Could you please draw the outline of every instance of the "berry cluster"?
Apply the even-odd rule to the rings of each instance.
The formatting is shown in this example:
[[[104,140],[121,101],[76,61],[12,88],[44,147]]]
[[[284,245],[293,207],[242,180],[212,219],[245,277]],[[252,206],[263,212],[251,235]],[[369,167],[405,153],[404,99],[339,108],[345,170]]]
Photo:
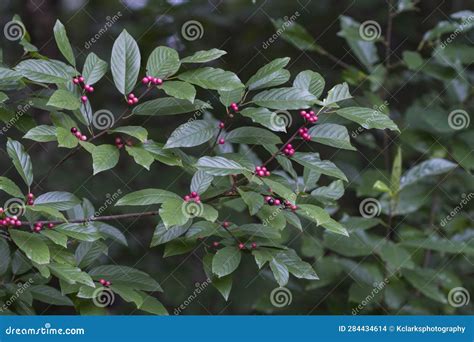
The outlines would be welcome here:
[[[270,173],[265,166],[257,166],[255,169],[255,174],[259,176],[260,177],[266,177],[270,176]]]
[[[303,127],[299,129],[298,132],[301,138],[306,141],[310,141],[311,140],[311,136],[308,133],[308,128],[304,127]]]
[[[90,85],[84,84],[84,77],[81,75],[78,76],[73,78],[73,82],[75,85],[79,85],[85,92],[91,93],[94,91],[94,87],[93,87]],[[88,99],[86,95],[82,95],[81,97],[81,101],[84,103],[87,102]]]
[[[105,287],[109,287],[112,283],[110,281],[106,281],[106,280],[101,278],[100,280],[99,278],[99,283]]]
[[[314,113],[316,112],[312,111],[307,112],[303,110],[300,112],[300,116],[302,117],[311,123],[314,123],[318,121],[318,116]]]
[[[239,111],[239,106],[235,103],[234,102],[230,104],[230,109],[236,113]]]
[[[40,232],[44,227],[44,223],[40,222],[36,222],[34,225],[33,230],[35,232]],[[49,229],[53,229],[54,228],[54,224],[52,223],[47,224],[47,226]]]
[[[220,130],[222,130],[226,127],[225,126],[224,122],[220,122],[218,126]],[[218,141],[219,144],[221,145],[225,144],[225,139],[223,138],[219,138]]]
[[[142,78],[142,84],[149,86],[152,85],[161,85],[163,82],[163,80],[159,78],[156,78],[152,76],[146,76]]]
[[[116,137],[114,142],[116,147],[119,149],[120,149],[124,147],[124,145],[131,146],[133,145],[132,141],[127,139],[127,140],[124,141],[121,137]]]
[[[290,157],[294,155],[295,151],[295,150],[291,144],[287,144],[284,148],[283,151],[286,156]]]
[[[246,245],[243,243],[239,243],[238,246],[239,249],[242,250],[246,249]],[[251,246],[252,249],[256,249],[257,248],[257,244],[256,242],[252,242],[250,246]]]
[[[78,129],[77,127],[72,127],[71,129],[71,133],[76,136],[79,140],[84,141],[88,140],[87,139],[87,136],[82,134]]]
[[[138,103],[139,99],[132,93],[131,93],[128,95],[127,102],[130,106],[131,105]]]
[[[274,198],[271,196],[265,196],[265,198],[264,198],[266,203],[272,206],[280,206],[283,202],[284,207],[293,211],[297,210],[298,208],[298,207],[290,202],[291,201],[285,200],[283,201],[282,199]]]
[[[11,227],[16,226],[18,227],[22,225],[21,219],[20,221],[17,216],[7,217],[9,216],[7,216],[2,219],[0,219],[0,226],[7,227]],[[3,208],[0,208],[0,215],[3,215],[4,213],[5,212]]]
[[[26,199],[26,204],[29,205],[33,205],[34,203],[34,199],[35,197],[33,193],[28,193]]]
[[[185,195],[184,198],[185,202],[193,201],[198,204],[201,203],[200,197],[198,193],[193,191],[189,195]]]

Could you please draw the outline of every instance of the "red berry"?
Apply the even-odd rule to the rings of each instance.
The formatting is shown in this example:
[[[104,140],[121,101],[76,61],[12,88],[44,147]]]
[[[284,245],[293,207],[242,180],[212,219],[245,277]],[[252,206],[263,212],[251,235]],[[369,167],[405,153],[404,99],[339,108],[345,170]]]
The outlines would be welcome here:
[[[134,103],[133,99],[129,99],[128,101],[127,99],[127,103],[130,105],[133,105]]]
[[[279,199],[275,199],[274,204],[278,206],[279,204],[280,206],[281,202]]]
[[[87,96],[83,95],[85,96],[81,96],[81,101],[84,103],[86,103],[88,99]]]
[[[83,76],[79,76],[78,78],[81,83],[85,81],[83,80],[85,80]]]
[[[110,281],[106,281],[105,286],[108,287],[112,284]]]
[[[218,142],[220,145],[226,144],[225,143],[225,139],[224,138],[220,138]]]
[[[142,84],[146,85],[147,84],[148,84],[150,80],[149,79],[149,78],[145,76],[145,77],[142,78]]]
[[[48,226],[49,230],[50,229],[54,228],[54,224],[53,223],[49,223]]]
[[[252,249],[256,249],[257,247],[257,243],[253,242],[251,245]]]
[[[129,99],[131,99],[135,98],[135,95],[132,93],[131,92],[128,96]]]
[[[27,196],[28,199],[33,199],[34,198],[34,194],[32,193],[28,193]]]
[[[240,244],[238,246],[240,250],[244,249],[245,247],[246,246],[242,243],[238,243]]]
[[[230,225],[230,223],[228,221],[224,221],[222,225],[224,228],[228,228]]]
[[[139,102],[139,99],[135,97],[133,99],[133,103],[135,104]]]
[[[107,284],[106,283],[106,280],[101,278],[100,280],[99,278],[99,283],[103,285]]]
[[[22,222],[20,220],[16,220],[15,223],[16,226],[18,227],[22,225]]]
[[[78,130],[76,127],[73,127],[70,129],[71,133],[75,134]]]
[[[218,247],[219,246],[219,242],[213,242],[213,247]]]
[[[225,129],[225,125],[224,122],[220,122],[219,124],[219,128],[223,129],[224,127]]]
[[[190,196],[189,195],[185,195],[187,196],[184,196],[184,200],[187,202],[190,200]]]

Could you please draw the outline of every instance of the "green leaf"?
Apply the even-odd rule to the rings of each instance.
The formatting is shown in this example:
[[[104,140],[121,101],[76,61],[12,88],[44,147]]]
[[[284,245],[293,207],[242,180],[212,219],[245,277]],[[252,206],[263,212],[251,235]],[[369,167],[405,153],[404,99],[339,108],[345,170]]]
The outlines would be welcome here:
[[[99,81],[106,73],[108,68],[108,63],[100,59],[97,55],[93,53],[89,53],[84,64],[82,75],[84,78],[84,84],[92,85]]]
[[[247,205],[248,206],[250,215],[253,216],[257,214],[260,209],[264,204],[264,200],[262,195],[258,193],[252,191],[246,192],[239,188],[237,189],[242,198],[242,199]]]
[[[94,147],[92,151],[93,167],[93,174],[95,175],[103,171],[108,170],[116,166],[118,162],[119,158],[119,154],[118,150],[115,146],[111,145],[104,144],[99,146]]]
[[[44,83],[63,83],[70,82],[73,75],[70,74],[67,69],[60,64],[52,61],[46,60],[34,60],[31,59],[20,62],[14,69],[19,72],[22,76],[32,81]]]
[[[229,230],[234,231],[234,235],[239,236],[250,236],[251,238],[256,237],[261,237],[270,240],[278,240],[282,237],[280,231],[274,229],[274,228],[267,225],[259,224],[246,224]]]
[[[470,246],[466,243],[461,241],[457,241],[446,239],[434,237],[430,237],[426,238],[402,241],[400,245],[408,247],[420,248],[428,250],[432,250],[437,251],[443,253],[448,253],[459,254],[464,253],[470,255],[474,255],[474,247]]]
[[[49,248],[40,236],[33,233],[28,233],[23,231],[12,229],[10,231],[10,235],[13,241],[18,247],[22,251],[23,251],[28,258],[34,262],[41,265],[48,264],[50,261],[50,255]]]
[[[376,253],[380,255],[381,259],[385,262],[389,271],[393,273],[398,271],[402,268],[407,269],[414,269],[415,265],[411,258],[411,254],[407,250],[401,246],[387,240],[384,244],[377,246]]]
[[[219,99],[222,104],[226,107],[228,107],[233,103],[239,103],[242,99],[245,92],[245,88],[240,88],[229,91],[218,91],[219,95]]]
[[[261,180],[275,193],[285,200],[289,201],[293,204],[296,202],[297,194],[295,193],[290,189],[279,182],[268,178],[265,178]]]
[[[66,235],[61,233],[54,230],[41,230],[41,235],[45,236],[56,244],[61,246],[65,248],[67,248],[67,241],[68,239]]]
[[[183,81],[191,83],[205,89],[227,91],[245,87],[234,73],[217,68],[207,67],[197,69],[188,71],[178,75],[177,78]]]
[[[301,50],[308,51],[316,51],[320,52],[325,51],[315,43],[315,40],[308,32],[304,27],[300,25],[295,22],[296,18],[295,19],[291,18],[291,20],[277,19],[271,19],[276,31],[281,33],[281,37],[288,42],[297,48]],[[267,42],[264,43],[268,44]]]
[[[47,105],[62,109],[75,110],[79,109],[80,105],[80,101],[78,97],[69,91],[60,89],[58,89],[53,93],[48,102]]]
[[[176,73],[179,69],[181,64],[180,62],[178,53],[174,49],[164,46],[160,46],[155,48],[150,55],[146,66],[147,74],[154,77],[164,79]]]
[[[332,162],[324,160],[324,161],[320,159],[318,153],[306,153],[296,152],[291,158],[296,162],[303,166],[313,170],[321,174],[323,174],[337,178],[347,181],[347,179],[343,172],[335,165]]]
[[[5,177],[0,177],[0,190],[1,190],[9,194],[14,197],[19,198],[23,198],[24,196],[21,190],[14,182],[9,179]]]
[[[291,116],[283,113],[276,113],[269,110],[267,108],[259,107],[257,108],[249,107],[244,109],[239,113],[243,116],[251,118],[253,122],[258,123],[268,128],[273,131],[277,131],[286,132],[287,127],[290,124]]]
[[[258,89],[267,88],[280,85],[287,82],[290,78],[290,74],[288,70],[283,69],[289,62],[291,58],[287,57],[285,58],[280,58],[276,59],[260,68],[256,73],[256,74],[251,77],[246,84],[246,87],[250,90],[254,90]]]
[[[193,104],[190,101],[171,97],[165,98],[160,98],[153,100],[147,101],[134,107],[132,113],[136,115],[152,115],[163,116],[170,115],[187,113],[195,111],[201,111],[205,109],[209,109],[213,107],[209,104],[200,100],[195,100]]]
[[[57,20],[53,28],[55,40],[58,47],[61,52],[68,62],[75,67],[75,61],[74,54],[65,29],[64,25],[58,20]]]
[[[427,177],[439,175],[450,171],[456,168],[457,164],[451,162],[445,159],[439,158],[432,158],[434,159],[427,160],[413,167],[406,172],[405,172],[400,181],[400,189],[402,189],[409,185],[413,184]]]
[[[298,74],[293,82],[293,88],[300,88],[308,91],[312,94],[317,98],[319,98],[324,90],[325,82],[324,78],[318,73],[310,70],[305,70]]]
[[[214,49],[207,50],[203,50],[195,52],[193,55],[181,59],[181,63],[203,63],[211,61],[216,59],[228,53],[225,51],[213,48]]]
[[[184,203],[183,199],[177,198],[172,198],[164,201],[159,211],[159,214],[164,224],[167,229],[173,226],[180,226],[186,224],[190,218],[183,209]]]
[[[70,130],[66,129],[62,127],[57,127],[56,130],[56,135],[59,147],[69,148],[70,149],[76,147],[78,144],[78,138],[73,135]]]
[[[89,274],[94,280],[98,280],[102,278],[111,281],[115,285],[121,285],[128,286],[136,290],[151,291],[158,291],[162,292],[162,289],[158,282],[157,282],[146,273],[137,269],[125,266],[109,265],[103,265],[95,268],[90,271]]]
[[[344,81],[344,83],[336,85],[328,91],[327,97],[323,100],[322,105],[326,107],[339,107],[336,103],[344,100],[352,98],[352,95],[350,94],[348,85]]]
[[[39,142],[47,142],[56,141],[56,128],[53,126],[43,125],[39,125],[29,130],[23,137],[23,138],[28,139]]]
[[[166,244],[163,256],[165,258],[178,255],[182,255],[190,252],[195,248],[197,244],[195,240],[192,241],[187,239],[182,238],[178,238],[178,239],[172,241]]]
[[[181,125],[175,129],[168,139],[164,148],[183,147],[190,147],[197,146],[206,142],[212,138],[216,130],[216,128],[210,122],[203,120],[192,120],[194,121],[187,122]]]
[[[4,275],[6,271],[7,271],[11,261],[10,250],[8,242],[4,239],[0,239],[0,275]]]
[[[403,56],[403,60],[407,67],[411,70],[419,70],[424,64],[425,63],[422,57],[418,52],[410,51],[403,51],[402,56]]]
[[[80,268],[73,266],[65,264],[58,264],[60,263],[55,264],[51,263],[48,266],[52,274],[70,284],[83,284],[92,287],[96,287],[91,277],[87,273],[83,272]]]
[[[56,191],[45,193],[36,198],[34,202],[35,205],[39,205],[42,204],[63,211],[68,210],[81,203],[81,201],[73,194],[68,192]]]
[[[213,176],[201,170],[197,170],[199,171],[196,171],[192,178],[190,188],[191,192],[195,192],[199,194],[203,193],[208,189],[212,182],[214,178]]]
[[[180,81],[165,81],[160,88],[164,90],[166,94],[175,98],[182,99],[192,102],[194,101],[196,94],[196,90],[194,86],[188,83]]]
[[[142,142],[145,142],[148,138],[148,133],[146,129],[140,126],[121,126],[109,131],[111,133],[123,133],[136,138]]]
[[[42,214],[44,216],[56,219],[58,219],[65,222],[67,221],[63,214],[58,210],[52,207],[51,207],[44,205],[38,204],[37,206],[35,202],[35,205],[31,206],[27,206],[24,208],[28,211],[29,211]]]
[[[164,149],[164,144],[157,143],[153,141],[149,140],[144,143],[141,146],[153,156],[155,160],[156,160],[167,165],[174,166],[182,166],[182,161],[180,157],[171,150],[168,149]]]
[[[385,114],[374,109],[359,107],[347,107],[336,110],[336,114],[343,117],[348,120],[353,121],[359,124],[364,128],[368,129],[372,128],[383,129],[388,129],[399,132],[397,125]]]
[[[280,286],[284,286],[288,283],[289,277],[289,272],[286,266],[275,259],[270,260],[270,267],[275,278],[275,279],[279,285]]]
[[[64,234],[74,239],[91,242],[96,241],[102,238],[98,230],[94,225],[90,224],[85,225],[79,224],[66,223],[57,226],[53,229]]]
[[[418,269],[413,270],[405,269],[403,271],[403,275],[407,280],[410,284],[422,293],[427,297],[432,299],[443,304],[447,304],[446,297],[433,280],[433,273],[428,269]]]
[[[60,291],[50,286],[44,285],[37,285],[29,287],[29,291],[33,296],[34,299],[44,303],[52,305],[65,306],[74,306],[73,302],[68,297],[63,295]]]
[[[285,88],[276,88],[260,92],[253,97],[252,102],[260,106],[269,108],[282,110],[308,108],[318,99],[308,91],[300,88],[290,87]]]
[[[397,149],[397,153],[394,159],[393,166],[392,164],[392,169],[390,185],[390,189],[392,193],[393,194],[397,194],[400,188],[401,175],[402,169],[402,151],[400,145]]]
[[[145,189],[130,193],[126,195],[119,199],[115,205],[118,206],[130,205],[132,206],[141,205],[145,205],[160,204],[170,199],[180,199],[180,197],[174,193],[166,190],[156,189]]]
[[[226,141],[234,143],[253,144],[261,145],[268,144],[280,144],[281,140],[278,136],[268,130],[256,127],[240,127],[233,130],[226,135]]]
[[[212,175],[217,176],[223,176],[242,173],[246,170],[243,166],[236,162],[219,156],[215,157],[209,157],[205,156],[200,158],[195,165],[199,170],[202,170]]]
[[[351,144],[349,135],[346,127],[340,125],[327,123],[313,126],[309,129],[308,134],[313,138],[312,141],[326,145],[338,148],[350,150],[356,150]]]
[[[301,259],[293,249],[289,249],[284,251],[279,251],[274,257],[279,263],[284,264],[291,274],[298,278],[302,279],[315,280],[319,279],[316,273],[310,264],[301,260]]]
[[[100,234],[101,235],[105,238],[109,238],[125,246],[129,246],[126,238],[122,232],[118,229],[117,228],[103,222],[98,222],[96,221],[91,223],[95,227],[96,227]]]
[[[140,308],[143,303],[143,299],[141,295],[140,295],[130,287],[121,285],[117,285],[113,284],[110,288],[114,292],[118,294],[124,301],[129,302],[133,302],[138,307],[136,308]]]
[[[125,30],[123,30],[119,37],[115,41],[112,50],[111,63],[111,69],[115,86],[123,95],[127,95],[132,91],[135,86],[139,72],[140,66],[140,52],[137,43],[129,33]]]
[[[149,170],[152,163],[153,163],[154,159],[153,155],[148,152],[144,148],[136,146],[126,146],[126,150],[129,154],[129,155],[133,157],[135,162],[140,165],[144,167],[145,169]]]
[[[17,141],[8,138],[7,147],[7,152],[9,156],[12,160],[13,164],[20,175],[26,184],[26,185],[31,186],[33,179],[33,172],[32,165],[30,157],[25,150],[22,144]]]
[[[338,180],[331,183],[327,186],[323,186],[317,188],[311,192],[311,196],[315,198],[322,203],[325,204],[336,201],[343,196],[344,192],[344,186],[342,180]]]
[[[327,212],[323,209],[317,206],[309,204],[299,204],[296,213],[306,218],[315,223],[319,226],[322,226],[327,229],[335,233],[347,236],[349,235],[346,229],[336,221],[331,218]]]
[[[232,272],[236,270],[240,263],[241,259],[241,252],[235,247],[231,246],[227,246],[217,251],[217,252],[213,258],[212,263],[212,272],[220,278],[232,273]]]
[[[179,237],[185,233],[189,228],[191,222],[187,222],[185,225],[179,226],[173,226],[168,229],[165,226],[161,221],[156,227],[151,242],[150,247],[154,247],[168,242],[173,240]]]
[[[168,312],[161,302],[160,302],[155,298],[141,291],[137,291],[142,297],[142,305],[140,306],[140,310],[157,315],[168,315]]]

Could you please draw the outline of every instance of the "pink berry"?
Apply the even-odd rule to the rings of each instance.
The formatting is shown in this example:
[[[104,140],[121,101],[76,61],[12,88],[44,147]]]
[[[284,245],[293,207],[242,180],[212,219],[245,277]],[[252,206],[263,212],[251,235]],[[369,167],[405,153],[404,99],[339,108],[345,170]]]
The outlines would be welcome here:
[[[264,198],[267,203],[271,198],[272,200],[272,197],[270,196],[265,196],[265,198]]]
[[[149,78],[145,76],[145,77],[142,78],[142,84],[146,85],[147,84],[148,84],[150,80],[149,79]]]
[[[81,132],[79,131],[78,130],[75,134],[76,137],[80,139],[82,136]]]
[[[133,103],[135,104],[139,102],[139,99],[135,97],[134,99],[133,97]]]
[[[110,281],[106,281],[105,286],[108,287],[112,284]]]
[[[239,243],[238,248],[241,250],[245,248],[245,245],[243,243]]]
[[[252,249],[256,249],[257,247],[257,245],[254,241],[251,245]]]
[[[160,78],[154,78],[153,81],[154,84],[157,85],[161,85],[163,82],[164,81]]]
[[[15,223],[16,226],[18,227],[22,225],[22,222],[19,220],[18,219]]]
[[[3,214],[4,213],[4,209],[0,207],[0,214]]]
[[[219,242],[213,242],[213,247],[218,247],[219,246]]]
[[[81,83],[85,81],[83,80],[85,80],[83,76],[79,76],[79,78],[78,78]]]
[[[184,196],[184,200],[187,202],[190,200],[190,196],[189,195],[185,195],[187,196]]]
[[[265,174],[265,176],[268,176],[266,177],[270,176],[271,173],[268,171],[266,171]]]
[[[220,138],[218,142],[220,145],[226,144],[225,143],[225,139],[221,138]]]
[[[53,223],[49,223],[48,226],[49,230],[50,229],[54,228],[54,224]]]
[[[78,84],[80,83],[79,79],[77,78],[73,78],[73,83],[77,85]]]
[[[87,96],[83,95],[85,96],[81,96],[81,101],[84,103],[86,103],[88,99]]]
[[[127,99],[127,103],[130,105],[133,105],[134,103],[133,99],[129,99],[128,101]]]
[[[136,96],[132,93],[130,93],[128,96],[129,99],[132,99]]]
[[[86,141],[87,140],[87,136],[86,135],[82,135],[80,139],[82,141]]]
[[[225,125],[224,122],[220,122],[219,124],[219,128],[223,129],[224,127],[225,129]]]
[[[275,199],[274,204],[278,206],[279,204],[280,206],[281,202],[279,199]]]
[[[222,224],[222,225],[224,228],[228,228],[230,225],[231,224],[227,221],[224,221]]]
[[[107,284],[106,283],[106,280],[101,278],[100,280],[99,278],[99,283],[103,285]]]

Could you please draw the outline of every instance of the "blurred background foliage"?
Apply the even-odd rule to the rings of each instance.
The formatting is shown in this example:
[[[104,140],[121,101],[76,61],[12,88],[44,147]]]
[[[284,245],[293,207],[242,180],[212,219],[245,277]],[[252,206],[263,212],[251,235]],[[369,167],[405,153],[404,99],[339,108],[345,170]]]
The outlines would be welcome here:
[[[289,56],[292,75],[307,68],[319,72],[326,80],[326,89],[343,81],[349,82],[356,101],[369,106],[382,106],[401,127],[402,137],[364,130],[353,139],[358,152],[331,149],[318,144],[322,159],[330,159],[343,169],[350,180],[349,188],[333,210],[339,216],[359,216],[359,204],[364,197],[379,197],[384,204],[384,196],[372,187],[375,181],[389,179],[398,144],[402,147],[403,171],[433,157],[445,158],[462,166],[447,175],[427,177],[400,194],[403,208],[389,216],[386,209],[379,217],[398,229],[391,237],[394,241],[408,241],[433,235],[464,243],[469,247],[470,254],[420,248],[411,258],[422,270],[408,281],[391,282],[384,294],[385,300],[378,297],[361,310],[361,314],[408,314],[453,313],[455,308],[422,294],[416,287],[417,280],[430,276],[437,277],[433,298],[458,285],[465,287],[474,295],[473,264],[474,233],[472,203],[465,207],[446,227],[440,227],[440,220],[460,203],[462,194],[473,193],[474,184],[471,174],[474,164],[472,127],[457,132],[449,128],[447,118],[451,110],[460,109],[473,113],[473,32],[463,32],[445,52],[449,58],[433,58],[422,72],[416,72],[418,57],[429,59],[442,39],[430,39],[420,46],[426,33],[443,21],[454,21],[450,14],[463,10],[474,10],[471,0],[441,1],[419,1],[412,10],[409,1],[392,1],[394,11],[405,4],[407,10],[393,17],[390,63],[394,66],[388,77],[374,67],[377,63],[364,63],[351,48],[350,31],[341,31],[341,22],[375,20],[382,26],[382,36],[387,34],[388,1],[374,0],[339,1],[321,0],[276,1],[246,0],[211,1],[159,0],[94,1],[80,0],[5,0],[0,3],[0,21],[5,24],[15,13],[20,15],[40,52],[52,58],[62,59],[52,36],[52,29],[57,18],[64,23],[80,65],[91,50],[104,60],[109,60],[113,41],[125,27],[138,42],[144,60],[156,46],[165,45],[177,49],[183,57],[199,50],[218,48],[229,52],[215,64],[224,69],[234,71],[245,81],[262,65],[275,58]],[[383,260],[356,247],[367,237],[362,229],[344,244],[327,242],[320,230],[302,235],[292,243],[314,266],[321,280],[307,284],[295,281],[289,284],[293,297],[292,305],[278,310],[269,303],[269,295],[275,284],[268,270],[259,272],[253,258],[246,258],[234,277],[233,290],[227,303],[213,287],[207,287],[181,314],[242,314],[261,313],[312,314],[349,314],[382,278]],[[163,258],[163,247],[149,248],[157,218],[112,222],[124,231],[129,241],[129,249],[112,242],[105,262],[133,266],[148,272],[161,283],[165,293],[157,295],[171,313],[193,293],[196,283],[205,280],[200,251],[175,257]],[[89,155],[79,152],[39,185],[36,191],[64,190],[92,200],[97,208],[103,204],[109,194],[165,185],[178,194],[187,194],[191,175],[156,162],[148,172],[123,155],[118,166],[105,175],[91,176]],[[265,47],[265,42],[276,33],[271,19],[290,17],[299,13],[295,22],[305,28],[318,45],[336,57],[336,61],[310,49],[302,51],[280,37]],[[37,181],[46,175],[49,166],[58,162],[67,152],[48,144],[37,144],[31,152]],[[127,124],[144,124],[155,141],[164,141],[177,126],[187,120],[187,116],[153,117],[147,124],[140,118]],[[124,107],[110,78],[97,85],[94,98],[97,108],[108,108],[116,113]],[[198,20],[204,29],[202,38],[192,41],[183,40],[180,27],[188,20]],[[13,65],[22,58],[23,51],[17,44],[2,40],[3,63]],[[110,310],[115,314],[134,314],[133,306],[118,301]],[[89,42],[115,14],[120,18],[94,43]],[[68,314],[68,310],[38,305],[37,312],[47,314]],[[38,124],[46,123],[48,114],[36,110],[33,114]],[[381,62],[386,61],[383,42],[375,45]],[[239,214],[228,208],[220,217],[238,218]],[[473,314],[471,302],[455,312]],[[380,224],[371,231],[385,236],[386,228]],[[1,170],[9,162],[3,151],[0,155]],[[215,103],[219,100],[203,93],[197,97]],[[212,113],[217,118],[223,118],[222,106]],[[120,208],[108,208],[105,213],[119,213]],[[402,53],[419,49],[419,55]],[[113,137],[105,137],[104,142],[113,143]],[[20,138],[20,132],[8,133]],[[8,177],[15,179],[13,171]]]

